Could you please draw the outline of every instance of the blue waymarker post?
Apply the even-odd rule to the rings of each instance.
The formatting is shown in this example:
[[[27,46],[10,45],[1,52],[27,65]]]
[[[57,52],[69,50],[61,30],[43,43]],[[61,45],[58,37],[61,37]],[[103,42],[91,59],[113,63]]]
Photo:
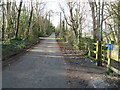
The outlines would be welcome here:
[[[108,50],[113,50],[113,44],[108,44]]]

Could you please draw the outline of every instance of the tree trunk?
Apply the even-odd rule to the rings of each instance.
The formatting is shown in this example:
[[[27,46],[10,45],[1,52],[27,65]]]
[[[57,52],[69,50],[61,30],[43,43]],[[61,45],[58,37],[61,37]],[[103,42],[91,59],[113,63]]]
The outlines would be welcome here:
[[[61,29],[61,11],[60,13],[60,31]]]
[[[30,29],[32,18],[33,11],[33,7],[32,7],[29,20],[28,29],[28,37],[30,34]]]
[[[98,31],[98,40],[101,41],[101,23],[100,25],[101,17],[100,12],[100,8],[101,4],[100,6],[100,0],[99,0],[98,5],[99,6],[98,13],[98,24],[97,22],[98,29],[97,27]]]
[[[2,10],[3,15],[2,28],[2,41],[4,41],[4,37],[5,27],[5,16],[4,9],[5,11],[4,5],[3,3],[2,7],[3,11]]]
[[[6,32],[7,38],[9,38],[10,28],[10,16],[11,18],[10,14],[10,10],[11,6],[10,8],[11,3],[8,1],[6,5],[6,15],[7,21],[6,28]]]
[[[118,44],[120,47],[120,1],[118,1]]]
[[[92,15],[93,25],[93,36],[94,42],[96,42],[98,38],[97,35],[98,37],[97,26],[97,21],[96,16],[95,12],[96,14],[95,7],[95,2],[90,2],[90,6],[92,11]]]
[[[15,38],[18,38],[18,34],[19,28],[20,17],[22,5],[22,0],[21,1],[19,7],[18,13],[17,24],[16,31]]]
[[[103,24],[104,14],[103,16],[104,8],[104,2],[102,2],[102,6],[101,17],[102,17],[101,20],[101,31],[100,29],[101,33],[101,36],[100,34],[101,41],[103,41],[102,30],[103,32],[102,28],[103,30]]]

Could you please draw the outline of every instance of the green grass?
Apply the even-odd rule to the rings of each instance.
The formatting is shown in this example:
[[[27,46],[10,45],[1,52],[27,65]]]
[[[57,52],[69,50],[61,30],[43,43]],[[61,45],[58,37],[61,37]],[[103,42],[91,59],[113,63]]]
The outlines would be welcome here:
[[[38,39],[36,36],[35,38],[23,39],[19,38],[15,39],[15,38],[8,41],[2,43],[2,53],[3,55],[8,53],[9,51],[20,50],[18,49],[23,49],[30,45]]]

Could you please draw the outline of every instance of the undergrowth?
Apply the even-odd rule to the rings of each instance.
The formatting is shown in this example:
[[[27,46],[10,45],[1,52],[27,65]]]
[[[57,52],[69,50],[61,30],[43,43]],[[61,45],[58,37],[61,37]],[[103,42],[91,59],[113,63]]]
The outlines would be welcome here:
[[[18,38],[14,38],[10,40],[6,41],[2,43],[2,53],[3,55],[8,53],[9,51],[20,50],[18,49],[23,49],[30,45],[37,40],[39,39],[36,37],[33,38],[26,39]]]

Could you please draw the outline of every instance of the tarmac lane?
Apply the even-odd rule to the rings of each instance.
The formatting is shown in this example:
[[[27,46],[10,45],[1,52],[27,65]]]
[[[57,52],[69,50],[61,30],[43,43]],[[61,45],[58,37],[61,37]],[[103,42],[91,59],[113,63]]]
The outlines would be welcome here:
[[[22,57],[16,58],[16,63],[11,64],[9,67],[5,68],[2,72],[2,87],[5,88],[69,88],[68,83],[67,85],[66,73],[66,69],[65,71],[66,66],[65,64],[64,57],[63,57],[55,38],[55,33],[52,33],[49,37],[43,38],[44,40],[31,49],[24,55],[20,56]],[[19,60],[17,60],[18,58]]]

